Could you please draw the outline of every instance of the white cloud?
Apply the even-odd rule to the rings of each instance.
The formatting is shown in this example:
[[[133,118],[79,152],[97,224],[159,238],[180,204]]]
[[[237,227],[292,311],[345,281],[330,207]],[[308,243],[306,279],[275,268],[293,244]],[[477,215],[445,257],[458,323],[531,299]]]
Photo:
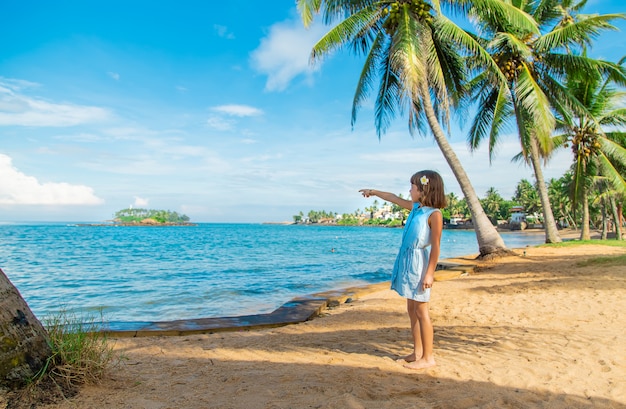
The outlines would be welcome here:
[[[251,61],[254,68],[259,72],[267,75],[266,90],[271,91],[283,91],[294,78],[302,74],[309,76],[318,68],[309,64],[311,49],[329,28],[321,24],[312,24],[307,30],[299,19],[275,24],[271,27],[268,36],[262,39],[260,46],[251,53]]]
[[[52,103],[39,99],[29,97],[20,93],[21,87],[32,86],[30,83],[0,79],[0,126],[33,126],[37,127],[50,126],[54,127],[71,126],[104,120],[110,116],[109,112],[105,109],[97,107],[58,103]]]
[[[32,82],[24,80],[0,77],[0,93],[11,93],[14,91],[18,91],[25,88],[35,88],[39,87],[39,84]]]
[[[222,131],[228,131],[233,130],[234,126],[236,123],[234,120],[226,118],[223,116],[236,117],[250,117],[263,115],[263,111],[257,108],[248,105],[230,104],[218,106],[210,108],[211,111],[217,113],[217,115],[211,115],[207,120],[207,124],[213,128]]]
[[[225,38],[228,39],[234,39],[235,37],[233,33],[229,32],[227,27],[222,25],[214,24],[214,26],[213,27],[219,37]]]
[[[226,119],[219,116],[212,116],[207,119],[207,124],[211,127],[218,130],[223,131],[227,131],[232,129],[235,122],[231,120]]]
[[[149,203],[149,200],[147,199],[135,196],[133,206],[139,208],[144,208],[148,207]]]
[[[94,195],[93,189],[87,186],[81,185],[73,185],[66,183],[41,183],[34,177],[28,176],[21,172],[12,165],[12,160],[8,155],[0,154],[0,174],[2,174],[2,178],[0,178],[0,204],[5,205],[94,205],[103,204],[103,200]]]
[[[217,106],[210,109],[213,111],[231,116],[243,117],[256,116],[262,115],[263,111],[257,108],[245,105],[228,104],[226,105]]]
[[[119,81],[120,77],[119,73],[113,72],[108,72],[107,74],[113,79],[117,81]]]

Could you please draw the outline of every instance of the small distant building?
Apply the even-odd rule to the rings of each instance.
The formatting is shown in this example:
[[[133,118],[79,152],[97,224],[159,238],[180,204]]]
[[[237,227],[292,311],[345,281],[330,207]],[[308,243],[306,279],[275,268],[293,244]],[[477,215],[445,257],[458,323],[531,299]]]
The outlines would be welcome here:
[[[457,214],[450,217],[450,221],[449,224],[454,225],[456,225],[465,224],[466,220],[464,219],[462,215]]]
[[[523,206],[512,206],[510,210],[511,213],[507,223],[501,225],[501,227],[506,228],[512,230],[525,230],[528,225],[526,219],[526,214],[525,210]]]
[[[509,223],[519,223],[526,222],[526,214],[523,206],[512,206],[510,210],[511,214],[509,219]]]

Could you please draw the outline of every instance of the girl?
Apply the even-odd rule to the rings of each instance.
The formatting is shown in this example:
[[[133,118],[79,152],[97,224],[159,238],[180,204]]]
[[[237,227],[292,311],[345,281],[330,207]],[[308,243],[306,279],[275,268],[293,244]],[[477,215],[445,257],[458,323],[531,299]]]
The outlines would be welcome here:
[[[364,197],[375,196],[398,205],[411,211],[405,224],[401,246],[393,268],[391,283],[391,288],[407,299],[407,310],[409,315],[414,348],[413,352],[407,356],[398,360],[408,369],[422,369],[436,366],[433,351],[433,328],[429,315],[428,306],[430,291],[434,281],[434,275],[440,252],[440,242],[443,225],[443,218],[439,209],[446,207],[446,200],[443,181],[438,172],[424,170],[414,174],[411,178],[411,201],[401,198],[392,193],[369,189],[360,190]]]

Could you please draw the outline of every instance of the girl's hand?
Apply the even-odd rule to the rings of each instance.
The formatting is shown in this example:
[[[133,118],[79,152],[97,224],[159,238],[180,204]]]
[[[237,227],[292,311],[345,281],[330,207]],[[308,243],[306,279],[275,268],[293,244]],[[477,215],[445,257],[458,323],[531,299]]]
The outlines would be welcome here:
[[[424,278],[423,282],[423,286],[422,290],[424,291],[429,288],[433,288],[432,287],[434,280],[434,276],[430,275],[427,274]]]
[[[362,189],[358,191],[361,192],[363,196],[367,198],[373,195],[373,190],[371,189]]]

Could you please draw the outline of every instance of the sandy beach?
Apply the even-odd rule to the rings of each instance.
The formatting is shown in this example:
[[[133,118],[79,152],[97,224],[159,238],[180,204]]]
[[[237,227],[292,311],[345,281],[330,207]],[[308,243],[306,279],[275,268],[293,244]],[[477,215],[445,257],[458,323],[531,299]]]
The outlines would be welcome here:
[[[354,408],[626,408],[626,318],[626,266],[612,264],[606,267],[586,266],[583,262],[591,257],[625,254],[626,249],[599,245],[560,248],[531,247],[515,250],[518,255],[479,263],[475,274],[435,283],[431,303],[431,314],[435,330],[436,367],[422,371],[407,370],[394,360],[410,352],[411,345],[404,299],[388,289],[378,290],[323,312],[321,316],[306,322],[277,328],[172,337],[119,338],[112,341],[125,358],[100,384],[83,387],[78,395],[66,401],[45,407],[51,409],[90,408]]]

